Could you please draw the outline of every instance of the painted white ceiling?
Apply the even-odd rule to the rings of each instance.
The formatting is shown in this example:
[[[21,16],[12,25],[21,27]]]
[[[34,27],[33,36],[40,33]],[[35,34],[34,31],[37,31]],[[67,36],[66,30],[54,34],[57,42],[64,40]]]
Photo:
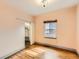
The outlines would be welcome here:
[[[43,9],[40,3],[40,0],[4,0],[4,2],[5,2],[10,5],[10,6],[15,7],[29,14],[30,15],[34,16],[38,15],[49,12],[49,11],[53,11],[63,8],[69,7],[77,4],[79,0],[48,0],[48,3],[46,7],[44,8]]]

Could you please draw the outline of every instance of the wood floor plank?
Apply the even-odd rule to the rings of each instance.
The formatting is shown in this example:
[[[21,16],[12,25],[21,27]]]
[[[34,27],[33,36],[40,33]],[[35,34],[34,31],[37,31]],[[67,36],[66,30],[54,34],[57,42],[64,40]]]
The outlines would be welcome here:
[[[29,50],[33,50],[33,48],[39,48],[39,47],[43,48],[50,49],[57,52],[60,59],[79,59],[79,56],[78,56],[75,54],[68,51],[57,50],[52,48],[42,46],[38,45],[33,45],[28,48],[22,51],[21,51],[13,56],[9,57],[9,59],[32,59],[34,58],[32,58],[26,54],[26,51]],[[40,53],[40,51],[38,49],[36,52]],[[39,59],[40,58],[36,58],[34,59]],[[35,50],[34,49],[34,51],[35,51]]]

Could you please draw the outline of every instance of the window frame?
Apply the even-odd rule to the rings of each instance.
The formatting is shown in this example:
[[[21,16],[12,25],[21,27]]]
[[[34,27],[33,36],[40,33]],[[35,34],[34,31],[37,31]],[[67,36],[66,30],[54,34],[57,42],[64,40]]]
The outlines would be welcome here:
[[[45,38],[56,39],[57,38],[57,20],[44,21],[44,36]],[[50,23],[52,23],[52,25],[51,26],[54,26],[55,27],[55,29],[53,27],[52,28],[50,27]],[[46,29],[46,26],[49,26],[49,29]],[[49,33],[45,33],[48,30]],[[49,24],[49,25],[46,25]],[[53,25],[54,24],[54,25]],[[55,33],[54,33],[55,32]]]

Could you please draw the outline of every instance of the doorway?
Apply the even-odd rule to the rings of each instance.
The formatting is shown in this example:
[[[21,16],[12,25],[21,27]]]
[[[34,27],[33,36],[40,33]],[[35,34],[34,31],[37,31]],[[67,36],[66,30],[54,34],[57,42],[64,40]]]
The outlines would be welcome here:
[[[25,47],[29,47],[30,45],[30,22],[25,22]]]

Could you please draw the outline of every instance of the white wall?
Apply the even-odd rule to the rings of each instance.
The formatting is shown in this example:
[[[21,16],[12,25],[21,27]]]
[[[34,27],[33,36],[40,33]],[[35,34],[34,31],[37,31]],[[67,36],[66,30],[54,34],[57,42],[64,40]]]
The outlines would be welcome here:
[[[79,5],[78,3],[77,10],[77,49],[79,55]]]
[[[34,30],[35,26],[35,25],[33,21],[32,21],[30,25],[30,39],[31,45],[34,44],[35,40],[35,36],[34,38],[35,34],[35,28]]]
[[[39,43],[47,44],[52,45],[56,45],[62,47],[71,48],[75,49],[75,45],[76,43],[75,44],[76,40],[75,42],[76,38],[75,40],[76,35],[74,34],[76,34],[75,29],[76,31],[76,7],[74,6],[72,7],[64,8],[60,10],[52,12],[51,12],[37,16],[36,15],[35,22],[35,33],[36,31],[35,38],[36,38],[35,41]],[[58,23],[57,21],[57,39],[53,39],[45,38],[43,34],[44,30],[43,26],[44,28],[44,26],[43,22],[49,20],[50,22],[51,18],[52,20],[57,19]]]
[[[0,30],[0,57],[4,57],[3,56],[7,57],[9,53],[10,54],[15,53],[15,52],[20,50],[24,48],[25,47],[24,44],[24,25],[19,23],[18,27],[16,29],[16,27],[11,29],[11,28],[6,29],[8,28],[3,29],[0,27],[2,30]],[[1,24],[0,23],[0,25],[1,25]],[[7,26],[6,25],[6,27],[7,27]]]
[[[0,3],[0,59],[4,59],[4,57],[6,57],[16,52],[17,51],[21,50],[21,49],[25,48],[24,42],[25,43],[24,41],[26,40],[24,39],[25,35],[24,22],[17,20],[15,19],[18,18],[23,18],[27,20],[31,20],[31,17],[25,14],[25,13],[18,10],[14,8],[12,8],[9,6],[2,3]]]

